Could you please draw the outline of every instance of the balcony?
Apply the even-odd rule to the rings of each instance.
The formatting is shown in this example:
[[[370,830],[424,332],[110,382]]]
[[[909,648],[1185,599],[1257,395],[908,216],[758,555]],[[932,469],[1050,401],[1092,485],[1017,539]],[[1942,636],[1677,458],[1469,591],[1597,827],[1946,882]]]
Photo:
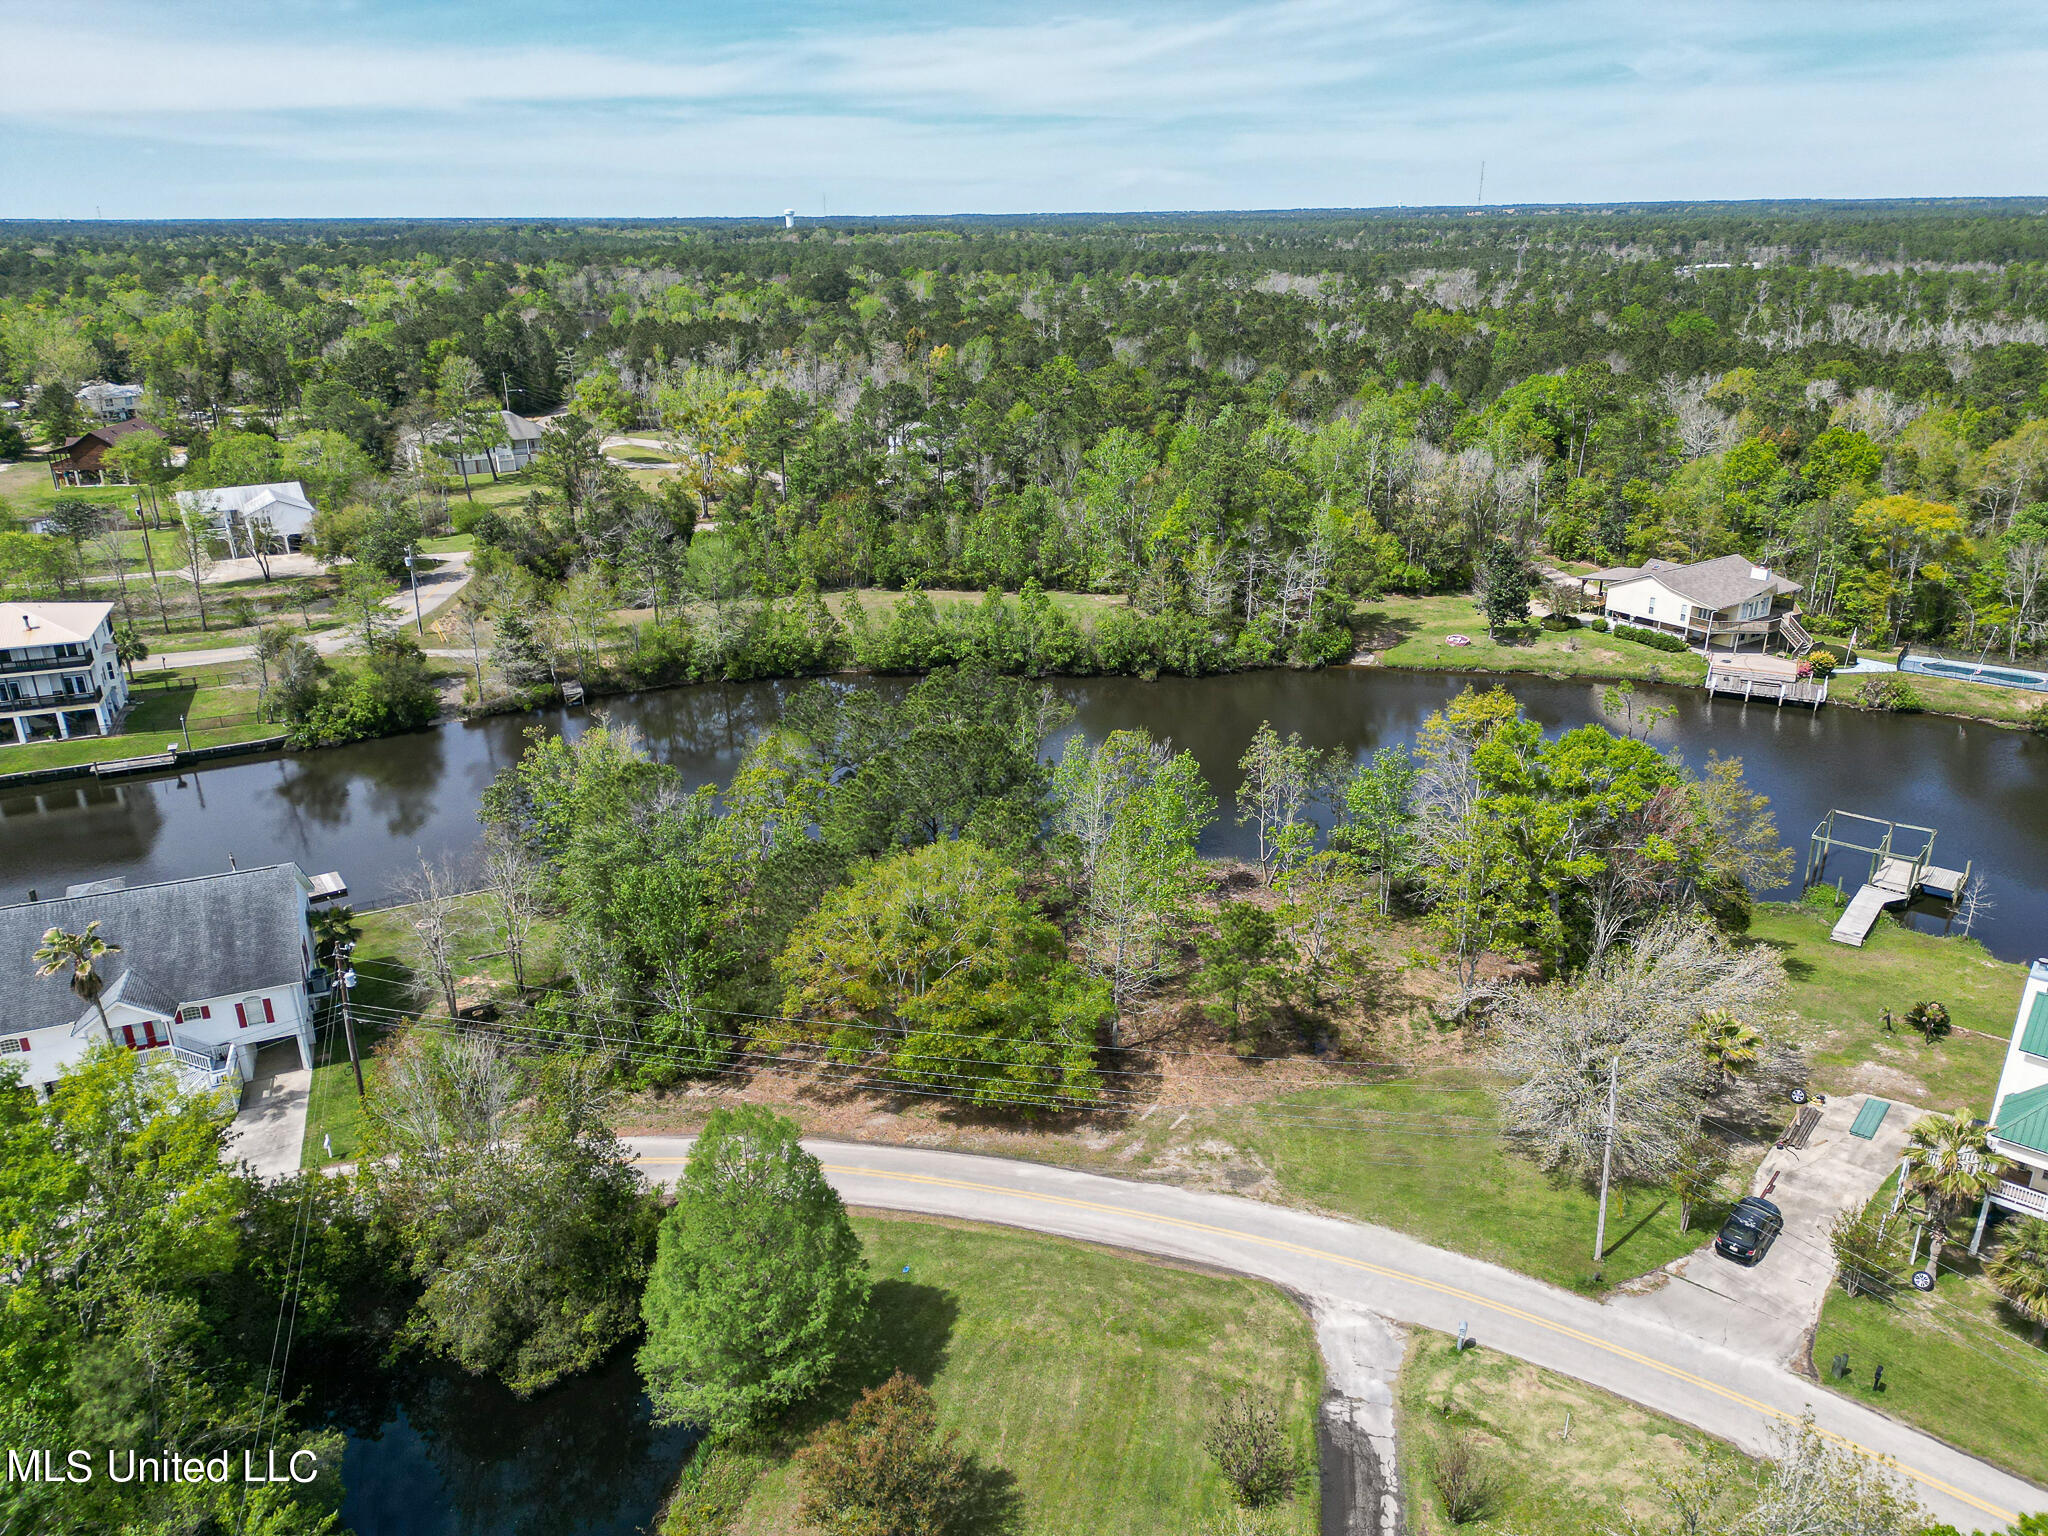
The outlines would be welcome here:
[[[2048,1218],[2048,1192],[2001,1178],[1996,1181],[1989,1192],[1991,1200],[2004,1208],[2035,1217]]]
[[[58,693],[46,695],[27,695],[11,699],[0,694],[0,716],[28,713],[47,713],[62,710],[85,709],[93,707],[103,699],[105,690],[95,685],[90,691],[79,693]]]
[[[96,660],[88,649],[80,647],[75,654],[41,658],[20,658],[7,653],[0,653],[0,675],[53,671],[76,671],[91,670]]]

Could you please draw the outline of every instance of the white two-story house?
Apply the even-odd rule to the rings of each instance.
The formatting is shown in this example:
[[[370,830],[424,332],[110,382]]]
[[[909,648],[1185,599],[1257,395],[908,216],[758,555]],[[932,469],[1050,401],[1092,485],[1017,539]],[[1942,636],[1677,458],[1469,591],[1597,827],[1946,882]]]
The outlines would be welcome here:
[[[106,734],[128,701],[127,680],[115,653],[111,603],[0,603],[0,746],[84,734]]]
[[[2013,1035],[1994,1096],[1987,1140],[2000,1175],[1981,1211],[1971,1249],[1980,1246],[1986,1217],[1993,1206],[2027,1215],[2048,1218],[2048,959],[2036,959],[2032,964],[2016,1016]]]
[[[509,410],[496,411],[504,442],[473,452],[448,454],[446,461],[458,474],[469,476],[491,473],[510,474],[527,468],[543,447],[544,426]],[[456,435],[453,425],[437,422],[413,438],[405,447],[406,457],[415,464],[429,462],[435,454],[447,452],[445,445]]]
[[[1636,625],[1675,635],[1704,650],[1769,650],[1775,642],[1798,654],[1812,643],[1798,620],[1796,599],[1800,586],[1739,554],[1686,564],[1651,559],[1640,567],[1595,572],[1581,579],[1588,592],[1600,598],[1609,621]]]
[[[109,1042],[176,1070],[189,1089],[235,1087],[252,1075],[258,1046],[275,1041],[294,1041],[303,1067],[312,1064],[314,998],[327,990],[327,974],[316,966],[310,915],[316,887],[294,863],[129,887],[115,881],[74,887],[62,898],[0,907],[0,1067],[13,1066],[23,1081],[43,1093],[97,1044]],[[104,1012],[74,995],[66,975],[38,977],[33,956],[48,929],[81,932],[96,919],[99,937],[120,949],[99,961]]]

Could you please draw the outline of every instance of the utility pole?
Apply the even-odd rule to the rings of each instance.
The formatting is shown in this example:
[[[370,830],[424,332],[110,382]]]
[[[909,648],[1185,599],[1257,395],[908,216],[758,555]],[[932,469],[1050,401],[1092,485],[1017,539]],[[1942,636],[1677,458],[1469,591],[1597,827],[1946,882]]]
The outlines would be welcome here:
[[[336,981],[341,990],[342,1017],[346,1046],[358,1088],[359,1098],[365,1098],[366,1094],[357,1045],[353,1032],[350,1008],[350,995],[357,979],[356,973],[347,961],[354,945],[336,945],[335,960],[340,972]]]
[[[1604,1240],[1613,1144],[1618,1103],[1618,1073],[1619,1057],[1618,1052],[1612,1059],[1610,1066],[1609,1098],[1603,1154],[1599,1211],[1594,1252],[1596,1270],[1603,1262]]]
[[[424,637],[423,615],[417,580],[417,573],[414,553],[408,552],[403,559],[410,577],[416,612],[416,627],[420,636]]]

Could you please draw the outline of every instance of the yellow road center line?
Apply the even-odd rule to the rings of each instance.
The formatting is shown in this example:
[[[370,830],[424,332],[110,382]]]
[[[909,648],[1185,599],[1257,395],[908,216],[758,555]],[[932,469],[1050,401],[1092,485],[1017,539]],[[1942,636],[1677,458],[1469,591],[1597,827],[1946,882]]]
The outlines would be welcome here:
[[[1347,1267],[1446,1296],[1563,1336],[1622,1358],[1776,1420],[1795,1424],[1801,1417],[1621,1345],[1470,1291],[1367,1261],[1230,1228],[1064,1196],[1052,1195],[931,1175],[902,1173],[855,1166],[826,1164],[823,1171],[1007,1197],[1092,1212],[1226,1238]],[[1817,1434],[1895,1469],[1915,1480],[2009,1525],[2017,1522],[2019,1516],[1935,1477],[1816,1424]],[[647,1157],[636,1160],[642,1164],[679,1164],[686,1158]]]

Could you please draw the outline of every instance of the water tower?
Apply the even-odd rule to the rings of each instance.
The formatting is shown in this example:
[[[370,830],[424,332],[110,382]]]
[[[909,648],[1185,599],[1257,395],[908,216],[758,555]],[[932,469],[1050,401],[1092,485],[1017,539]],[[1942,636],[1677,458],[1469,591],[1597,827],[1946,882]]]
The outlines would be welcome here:
[[[784,225],[785,229],[793,230],[794,226],[795,214],[794,209],[785,209],[784,214]]]

